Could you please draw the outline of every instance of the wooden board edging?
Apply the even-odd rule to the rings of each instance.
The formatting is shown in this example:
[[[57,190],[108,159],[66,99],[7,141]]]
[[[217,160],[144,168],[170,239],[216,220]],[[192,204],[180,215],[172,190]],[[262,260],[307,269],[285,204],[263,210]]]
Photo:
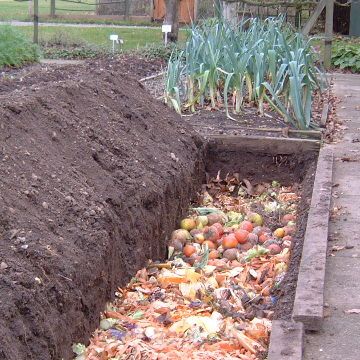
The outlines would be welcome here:
[[[228,135],[206,135],[209,141],[209,145],[215,150],[227,150],[251,152],[256,152],[274,155],[288,155],[314,151],[319,151],[321,144],[320,140],[301,139],[293,138],[281,138],[261,136]]]
[[[316,172],[311,203],[307,223],[301,260],[299,270],[292,316],[293,320],[303,322],[305,330],[310,330],[317,331],[321,329],[324,315],[323,310],[325,279],[325,274],[327,251],[329,219],[331,197],[332,185],[333,161],[333,151],[329,148],[325,147],[320,150]]]

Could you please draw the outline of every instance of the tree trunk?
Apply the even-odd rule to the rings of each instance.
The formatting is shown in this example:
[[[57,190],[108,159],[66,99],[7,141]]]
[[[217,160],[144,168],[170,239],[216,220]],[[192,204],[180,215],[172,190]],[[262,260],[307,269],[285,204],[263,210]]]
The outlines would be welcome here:
[[[179,26],[179,20],[180,4],[180,0],[167,0],[165,1],[166,7],[166,13],[164,21],[164,24],[169,25],[171,25],[171,30],[172,30],[168,35],[168,41],[175,42],[178,40]]]

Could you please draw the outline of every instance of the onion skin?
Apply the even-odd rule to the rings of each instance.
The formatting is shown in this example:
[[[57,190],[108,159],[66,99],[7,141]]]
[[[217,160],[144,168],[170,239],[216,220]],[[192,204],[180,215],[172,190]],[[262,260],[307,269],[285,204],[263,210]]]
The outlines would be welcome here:
[[[170,246],[174,248],[174,250],[178,252],[183,250],[183,243],[176,239],[173,240],[172,239],[169,245]]]
[[[171,240],[178,240],[183,244],[187,243],[185,242],[191,239],[191,235],[190,234],[187,230],[183,229],[178,229],[173,232],[171,236]]]

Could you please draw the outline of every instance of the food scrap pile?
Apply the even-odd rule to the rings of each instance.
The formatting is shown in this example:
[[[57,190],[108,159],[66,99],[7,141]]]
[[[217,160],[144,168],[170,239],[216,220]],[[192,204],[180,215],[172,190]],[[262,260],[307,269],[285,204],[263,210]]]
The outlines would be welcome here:
[[[203,188],[197,207],[190,208],[189,216],[181,221],[179,229],[173,232],[169,245],[169,256],[166,262],[149,262],[146,267],[139,271],[126,287],[118,290],[116,301],[108,306],[100,323],[100,327],[94,334],[88,347],[78,344],[72,348],[78,355],[76,360],[137,359],[159,360],[196,359],[237,359],[250,360],[263,359],[266,355],[271,327],[272,309],[277,300],[275,293],[287,270],[294,233],[296,229],[296,214],[299,190],[296,185],[285,187],[276,182],[253,185],[246,179],[240,179],[237,173],[222,179],[218,176],[212,179]]]

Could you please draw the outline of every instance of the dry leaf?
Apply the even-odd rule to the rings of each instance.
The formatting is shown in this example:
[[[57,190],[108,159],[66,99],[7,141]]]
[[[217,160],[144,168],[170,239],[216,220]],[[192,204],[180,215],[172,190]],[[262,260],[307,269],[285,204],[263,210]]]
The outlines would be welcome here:
[[[350,310],[345,310],[345,313],[352,314],[360,314],[360,309],[348,309]]]
[[[343,250],[347,247],[343,246],[334,245],[331,249],[331,251],[338,251]]]

